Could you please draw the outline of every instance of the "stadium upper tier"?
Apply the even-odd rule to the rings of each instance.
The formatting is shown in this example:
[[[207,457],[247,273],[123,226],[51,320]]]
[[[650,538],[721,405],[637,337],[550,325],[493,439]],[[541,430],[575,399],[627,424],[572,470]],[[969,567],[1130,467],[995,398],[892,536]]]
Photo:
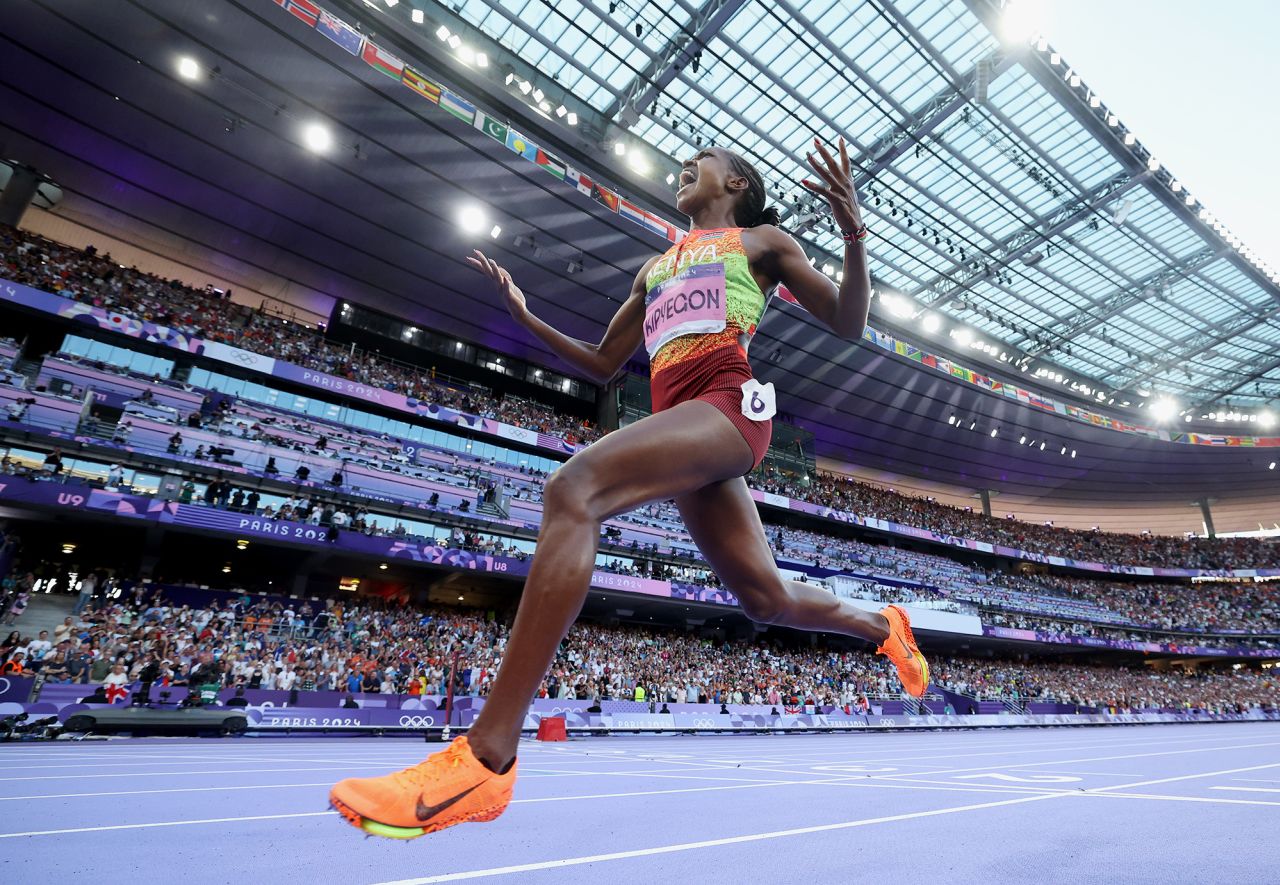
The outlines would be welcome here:
[[[459,694],[487,695],[504,650],[510,624],[466,609],[418,608],[399,600],[384,602],[365,598],[305,601],[176,587],[156,587],[121,581],[121,598],[62,631],[52,649],[12,634],[0,646],[0,661],[11,660],[19,650],[39,654],[38,669],[51,682],[134,682],[149,660],[161,661],[161,678],[177,684],[439,695],[447,690],[446,670],[456,650],[464,663],[454,687]],[[666,630],[577,623],[561,645],[537,696],[556,698],[632,698],[636,686],[644,686],[646,698],[661,702],[856,706],[861,699],[898,698],[896,678],[880,657],[842,645],[792,643],[776,637],[724,642]],[[1092,708],[1236,711],[1276,706],[1278,685],[1271,671],[1246,669],[1197,672],[957,658],[934,659],[933,683],[974,699],[1064,703]],[[111,677],[113,660],[123,663]]]
[[[401,442],[353,424],[343,424],[229,397],[103,371],[82,361],[49,358],[41,366],[36,378],[70,386],[67,399],[38,394],[40,400],[66,406],[62,412],[46,411],[40,423],[86,439],[79,417],[86,388],[127,398],[120,423],[98,431],[101,445],[171,458],[192,477],[178,498],[271,519],[345,528],[372,536],[417,539],[455,548],[466,534],[443,516],[483,518],[473,546],[485,554],[525,556],[534,551],[545,470],[555,463],[543,458],[532,468],[469,455],[469,441],[445,434],[407,452]],[[773,525],[767,528],[780,564],[815,578],[844,574],[864,599],[911,601],[940,610],[976,612],[992,627],[1031,631],[1047,637],[1088,637],[1124,641],[1151,640],[1153,630],[1171,647],[1187,642],[1174,633],[1227,634],[1240,631],[1261,634],[1280,632],[1280,603],[1268,584],[1216,585],[1129,584],[1047,575],[1019,576],[933,554],[903,550],[838,535]],[[606,550],[598,559],[602,571],[713,587],[717,585],[669,501],[623,515],[605,525]],[[106,460],[80,459],[67,472],[142,492],[153,484],[142,477],[153,467],[111,478]],[[507,519],[470,513],[470,502],[487,486],[499,487],[509,500]],[[43,474],[47,466],[46,454],[17,446],[4,457],[5,470]],[[263,481],[298,476],[303,469],[316,476],[296,489],[261,487]],[[235,466],[237,488],[212,477]],[[212,458],[217,448],[235,455],[234,463]],[[405,504],[416,505],[421,518],[405,513]],[[70,346],[91,343],[72,337]],[[173,422],[190,408],[181,426]],[[497,452],[507,459],[521,454]]]
[[[216,294],[121,267],[102,256],[73,249],[8,228],[0,238],[0,257],[10,278],[134,318],[261,353],[364,385],[509,422],[540,433],[554,433],[572,443],[593,439],[599,431],[577,419],[558,415],[549,407],[516,399],[499,399],[434,383],[421,367],[407,367],[327,343],[317,331],[229,303]],[[1075,531],[1016,520],[988,517],[927,499],[909,497],[839,476],[819,474],[809,484],[759,473],[750,479],[754,487],[818,505],[978,542],[1022,550],[1035,557],[1052,556],[1131,567],[1202,569],[1250,568],[1280,565],[1280,549],[1271,541],[1251,539],[1197,538]]]

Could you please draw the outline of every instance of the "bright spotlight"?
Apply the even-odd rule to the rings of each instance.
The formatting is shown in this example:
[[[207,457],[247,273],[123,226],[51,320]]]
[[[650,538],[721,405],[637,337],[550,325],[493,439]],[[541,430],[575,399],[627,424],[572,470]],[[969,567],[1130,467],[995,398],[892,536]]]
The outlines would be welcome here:
[[[477,233],[484,229],[486,221],[483,211],[478,206],[466,206],[459,211],[458,218],[458,224],[466,233]]]
[[[487,54],[483,52],[477,52],[475,56],[475,62],[478,68],[487,68],[489,63]]]
[[[320,123],[311,123],[303,127],[302,134],[303,144],[310,150],[317,153],[322,153],[328,150],[332,145],[333,140],[329,129]]]
[[[614,151],[615,155],[620,156],[624,156],[626,153],[626,146],[624,142],[619,141],[615,143],[614,147]]]
[[[960,328],[952,330],[951,335],[961,347],[968,346],[971,342],[973,338],[972,334],[967,328]]]
[[[578,122],[578,118],[575,112],[568,112],[566,119],[567,123],[572,126],[576,126]]]
[[[628,158],[628,163],[632,170],[642,175],[647,175],[650,170],[650,165],[647,159],[642,152],[633,151]]]
[[[416,24],[424,24],[425,16],[423,11],[419,9],[414,9],[411,13],[411,20]]]
[[[462,42],[460,36],[456,34],[451,34],[446,41],[450,48],[457,50]]]
[[[501,227],[495,224],[490,231],[490,236],[494,239],[498,238],[501,233]]]
[[[461,45],[456,49],[459,59],[464,63],[470,65],[474,63],[475,59],[475,53],[471,48],[465,45]]]
[[[899,318],[909,318],[914,312],[914,307],[908,300],[900,296],[892,294],[881,293],[880,299],[885,309],[893,316]]]
[[[941,318],[936,314],[926,314],[922,321],[922,328],[929,333],[935,333],[940,330],[942,323]]]
[[[451,33],[447,27],[442,24],[435,33],[438,39],[445,41],[450,37]]]
[[[1179,406],[1174,400],[1167,398],[1161,398],[1154,401],[1151,405],[1151,413],[1154,419],[1158,421],[1166,421],[1171,419],[1178,414]]]
[[[198,63],[192,58],[184,56],[180,58],[177,63],[177,69],[180,76],[188,80],[194,80],[198,78],[200,73],[200,69]]]
[[[1275,422],[1275,416],[1270,411],[1263,411],[1258,414],[1257,422],[1261,427],[1268,428],[1273,426]]]
[[[1017,44],[1026,43],[1039,32],[1043,16],[1042,3],[1037,0],[1017,0],[1006,6],[999,25],[1001,37],[1007,42]]]
[[[556,115],[561,118],[565,117],[567,113],[567,109],[565,105],[561,104],[555,110]]]

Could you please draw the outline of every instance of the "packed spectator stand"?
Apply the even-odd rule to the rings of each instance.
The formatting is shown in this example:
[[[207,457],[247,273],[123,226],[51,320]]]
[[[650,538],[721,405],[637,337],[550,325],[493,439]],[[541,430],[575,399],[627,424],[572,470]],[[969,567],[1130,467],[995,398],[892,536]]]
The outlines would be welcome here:
[[[133,376],[125,387],[138,396],[102,445],[174,456],[189,471],[178,500],[277,520],[286,519],[371,535],[414,539],[500,556],[526,557],[533,552],[545,471],[423,447],[411,460],[395,438],[163,379]],[[867,599],[906,602],[981,615],[984,622],[1056,635],[1135,640],[1176,633],[1280,634],[1280,597],[1269,584],[1177,584],[1104,580],[1046,573],[1010,574],[1002,568],[854,538],[841,526],[829,533],[791,526],[765,525],[781,566],[803,570],[808,565],[858,577]],[[104,257],[8,229],[0,238],[5,274],[20,283],[335,375],[581,443],[598,438],[599,430],[536,403],[438,383],[429,372],[328,342],[319,331],[233,303],[227,295],[126,269]],[[885,692],[886,671],[862,652],[793,650],[586,624],[576,627],[552,672],[547,691],[617,697],[631,681],[650,684],[663,697],[774,703],[770,698],[811,696],[846,707],[854,696]],[[1026,550],[1118,564],[1213,568],[1280,565],[1278,546],[1266,540],[1164,537],[1076,531],[988,517],[823,472],[800,480],[766,468],[748,478],[754,487],[812,503]],[[1254,707],[1274,698],[1274,684],[1253,672],[1188,674],[1107,667],[953,659],[938,667],[937,679],[984,697],[1050,698],[1092,706]],[[429,623],[385,608],[360,608],[346,621],[340,606],[335,623],[361,626],[285,656],[304,663],[316,685],[339,686],[344,678],[337,656],[383,647],[387,635],[423,649],[465,644],[475,666],[466,688],[482,695],[499,659],[504,628],[471,615],[437,611]],[[167,655],[175,682],[195,662],[226,661],[225,681],[246,677],[247,660],[231,648],[261,651],[262,687],[277,675],[280,641],[297,639],[292,620],[318,616],[318,612],[279,614],[291,628],[281,635],[277,616],[246,622],[252,603],[229,619],[216,608],[181,650],[178,637],[195,627],[193,612],[163,612],[160,635],[137,638],[141,651]],[[719,583],[695,549],[673,505],[666,501],[620,516],[603,527],[599,570],[713,586]],[[120,649],[118,631],[154,619],[123,604],[84,634],[89,648],[53,648],[51,678],[93,676],[93,666],[61,674],[69,656],[109,657]],[[381,690],[409,691],[413,684],[402,645],[394,656],[358,657]],[[6,452],[0,472],[65,481],[57,448],[52,453]],[[469,506],[495,487],[508,496],[524,530],[484,517]],[[263,459],[223,477],[217,448],[251,444]],[[45,359],[41,379],[77,365],[126,377],[121,368],[62,354]],[[422,521],[390,514],[376,493],[380,482],[424,513]],[[18,618],[26,575],[7,576],[0,615]],[[118,463],[99,465],[102,486],[126,487],[127,470]],[[441,687],[439,660],[420,666],[420,691]],[[10,399],[6,416],[15,426],[30,423],[20,397]],[[17,341],[0,340],[0,362],[9,365],[21,349]],[[15,639],[2,651],[31,658],[30,644]],[[1274,647],[1270,638],[1244,635],[1234,642]],[[131,637],[125,647],[127,668],[138,662]],[[291,477],[292,492],[266,483]]]
[[[304,601],[124,582],[120,595],[63,622],[49,638],[33,638],[11,631],[0,646],[9,673],[39,672],[50,682],[134,684],[148,664],[158,663],[161,684],[432,695],[445,694],[454,653],[459,653],[454,690],[462,695],[486,696],[501,660],[510,625],[506,618],[462,608],[417,608],[400,601],[357,599]],[[660,702],[858,706],[864,699],[898,697],[895,677],[880,657],[842,645],[805,643],[773,636],[750,642],[725,640],[660,629],[578,623],[561,646],[538,696],[595,700],[644,697]],[[1204,672],[952,657],[936,660],[933,683],[977,700],[1051,701],[1084,707],[1120,710],[1192,708],[1222,713],[1277,706],[1280,678],[1253,670]],[[197,605],[168,600],[169,594],[206,597]]]

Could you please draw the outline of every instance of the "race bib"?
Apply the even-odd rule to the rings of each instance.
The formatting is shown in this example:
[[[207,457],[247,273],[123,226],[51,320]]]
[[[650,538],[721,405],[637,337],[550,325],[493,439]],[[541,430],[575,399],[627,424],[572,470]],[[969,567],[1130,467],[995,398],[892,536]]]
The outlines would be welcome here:
[[[771,382],[763,385],[753,378],[742,384],[743,396],[741,407],[742,414],[752,420],[757,421],[763,421],[768,420],[776,414],[776,403],[774,386]]]
[[[726,282],[723,262],[691,266],[649,290],[646,299],[644,337],[647,351],[652,358],[664,344],[681,335],[722,332],[726,326]]]

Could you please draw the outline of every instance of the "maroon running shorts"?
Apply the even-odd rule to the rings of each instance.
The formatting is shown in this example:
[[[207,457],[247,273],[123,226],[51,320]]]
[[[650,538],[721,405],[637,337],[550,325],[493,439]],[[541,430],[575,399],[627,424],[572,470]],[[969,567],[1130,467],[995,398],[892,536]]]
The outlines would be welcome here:
[[[764,459],[771,437],[772,420],[756,421],[745,416],[741,409],[743,397],[742,384],[753,377],[747,358],[736,343],[663,369],[651,377],[651,397],[654,414],[683,402],[696,399],[706,401],[720,411],[733,423],[750,447],[753,454],[752,470]]]

